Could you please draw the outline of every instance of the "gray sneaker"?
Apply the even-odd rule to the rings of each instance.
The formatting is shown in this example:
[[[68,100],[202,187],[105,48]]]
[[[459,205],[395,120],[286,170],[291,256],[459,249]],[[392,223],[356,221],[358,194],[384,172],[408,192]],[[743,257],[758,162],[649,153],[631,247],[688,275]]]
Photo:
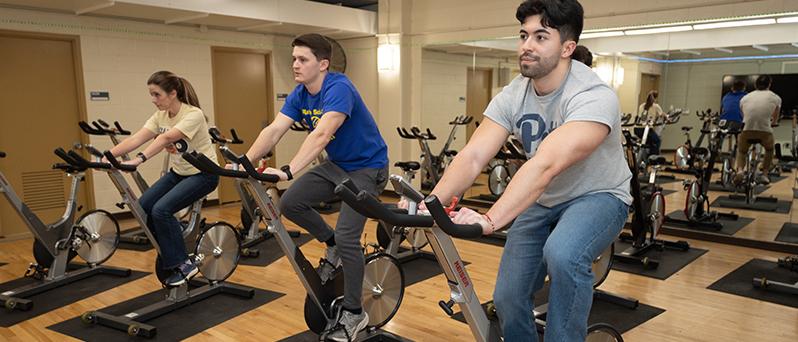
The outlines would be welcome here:
[[[336,246],[328,247],[327,248],[325,253],[325,257],[321,259],[317,271],[320,277],[323,285],[330,278],[332,274],[341,264],[341,258]]]
[[[763,174],[759,176],[757,180],[757,183],[761,184],[766,185],[770,184],[770,180],[768,176]]]
[[[328,335],[327,338],[334,341],[343,342],[355,341],[358,332],[366,328],[369,321],[368,314],[364,311],[357,315],[343,309],[339,320],[337,329]]]

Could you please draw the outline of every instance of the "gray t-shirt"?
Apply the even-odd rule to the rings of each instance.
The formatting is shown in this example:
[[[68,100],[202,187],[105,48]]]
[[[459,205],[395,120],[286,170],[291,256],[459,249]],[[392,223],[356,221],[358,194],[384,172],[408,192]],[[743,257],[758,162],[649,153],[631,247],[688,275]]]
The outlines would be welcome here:
[[[775,109],[781,106],[782,102],[781,98],[776,94],[769,90],[755,90],[744,96],[740,101],[740,105],[743,115],[744,131],[760,131],[772,133],[771,122],[773,113]]]
[[[532,158],[542,140],[552,131],[563,124],[572,121],[589,121],[602,123],[610,128],[610,132],[599,147],[585,159],[574,164],[553,179],[537,202],[545,207],[551,207],[583,195],[602,192],[611,193],[629,206],[633,202],[629,191],[631,175],[624,153],[622,144],[619,102],[616,93],[608,86],[588,67],[580,63],[571,63],[570,71],[560,88],[553,92],[544,96],[538,96],[534,89],[532,80],[521,75],[512,80],[497,96],[493,98],[485,111],[484,115],[506,129],[522,142],[528,159]]]

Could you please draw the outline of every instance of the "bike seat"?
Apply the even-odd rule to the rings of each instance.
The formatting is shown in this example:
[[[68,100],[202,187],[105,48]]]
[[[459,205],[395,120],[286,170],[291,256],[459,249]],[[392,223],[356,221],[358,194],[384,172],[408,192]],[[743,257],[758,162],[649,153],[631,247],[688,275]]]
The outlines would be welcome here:
[[[709,154],[709,150],[707,148],[701,147],[695,147],[697,148],[693,148],[691,152],[695,154],[697,157],[704,156]]]
[[[455,150],[448,150],[444,152],[445,155],[451,157],[456,156],[458,152]]]
[[[397,167],[398,167],[404,171],[406,172],[411,171],[415,171],[420,169],[420,163],[413,161],[408,161],[406,162],[397,162],[393,165]]]
[[[688,132],[694,127],[688,126],[685,126],[681,127],[682,132],[683,131]]]
[[[648,165],[653,166],[659,165],[663,165],[667,163],[667,161],[665,157],[661,155],[650,155],[648,158]]]
[[[752,145],[755,144],[762,144],[762,139],[747,139],[746,142]]]

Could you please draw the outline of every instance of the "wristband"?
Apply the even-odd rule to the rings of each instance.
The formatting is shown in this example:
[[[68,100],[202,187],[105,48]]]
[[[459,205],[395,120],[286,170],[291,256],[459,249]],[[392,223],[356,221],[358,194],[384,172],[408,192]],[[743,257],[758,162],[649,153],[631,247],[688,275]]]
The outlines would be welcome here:
[[[491,231],[494,232],[496,231],[496,227],[493,221],[487,213],[486,213],[482,216],[489,222],[491,226]]]
[[[290,170],[290,166],[289,165],[285,165],[280,168],[281,172],[282,170],[287,176],[287,180],[289,180],[289,181],[293,179],[293,176]]]
[[[140,158],[142,160],[142,164],[143,163],[147,161],[147,157],[146,156],[143,152],[138,152],[136,156]]]

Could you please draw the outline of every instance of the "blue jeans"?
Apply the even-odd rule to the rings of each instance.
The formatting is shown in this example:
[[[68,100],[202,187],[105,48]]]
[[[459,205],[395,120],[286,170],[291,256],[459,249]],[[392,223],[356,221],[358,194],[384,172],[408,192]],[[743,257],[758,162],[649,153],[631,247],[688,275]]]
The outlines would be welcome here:
[[[610,193],[597,193],[582,196],[550,208],[536,204],[524,211],[514,222],[509,231],[500,264],[494,296],[494,301],[501,323],[505,341],[537,341],[538,337],[533,317],[534,293],[543,287],[545,276],[549,274],[551,283],[544,341],[585,341],[588,317],[592,303],[593,289],[592,261],[614,241],[620,232],[628,214],[628,206]]]
[[[185,243],[183,238],[181,224],[174,215],[178,211],[189,206],[210,193],[217,187],[220,176],[203,173],[187,176],[181,176],[170,170],[146,191],[142,195],[139,202],[147,216],[147,226],[155,236],[160,248],[160,254],[163,268],[169,270],[173,269],[188,259]]]

